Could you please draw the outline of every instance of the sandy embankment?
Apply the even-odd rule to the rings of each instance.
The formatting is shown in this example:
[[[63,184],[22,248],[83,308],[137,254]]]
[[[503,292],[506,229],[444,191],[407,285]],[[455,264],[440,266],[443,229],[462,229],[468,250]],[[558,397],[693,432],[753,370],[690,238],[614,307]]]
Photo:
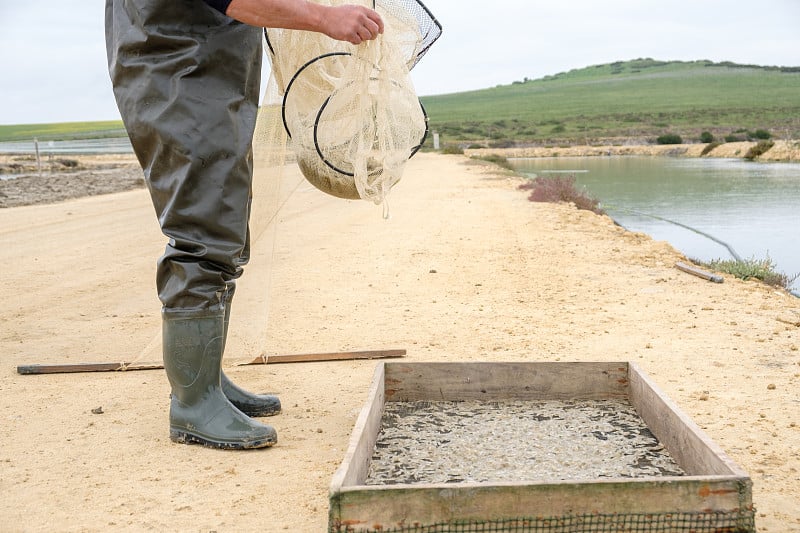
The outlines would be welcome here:
[[[674,269],[674,262],[685,259],[665,243],[616,227],[610,219],[562,205],[529,203],[513,178],[494,174],[460,156],[420,154],[409,163],[405,177],[391,195],[391,220],[383,221],[377,206],[334,199],[302,183],[281,207],[278,223],[262,233],[237,294],[226,365],[229,376],[248,388],[279,393],[286,409],[269,421],[280,433],[277,447],[243,454],[171,444],[167,430],[167,381],[162,371],[36,376],[19,376],[14,369],[20,364],[159,359],[160,324],[153,282],[155,262],[164,245],[145,189],[42,205],[0,209],[0,259],[7,268],[0,284],[6,297],[0,313],[3,370],[0,374],[0,490],[0,517],[4,530],[23,531],[325,531],[328,484],[342,457],[375,367],[372,361],[234,367],[262,351],[284,353],[390,348],[407,348],[407,361],[634,361],[753,478],[758,531],[800,532],[800,300],[759,284],[726,277],[724,284],[713,284]]]
[[[548,147],[533,147],[498,149],[490,148],[465,150],[465,154],[469,156],[479,156],[489,153],[498,154],[508,157],[552,157],[612,156],[630,155],[657,156],[700,157],[707,144],[657,145],[621,145],[580,146]],[[771,149],[757,159],[760,161],[800,161],[800,141],[794,140],[777,140]],[[750,148],[756,145],[756,142],[732,142],[719,145],[703,157],[736,158],[741,158],[745,156]]]
[[[43,203],[49,203],[88,196],[141,188],[144,184],[138,164],[132,154],[86,155],[48,155],[42,157],[38,166],[34,155],[0,154],[0,177],[16,177],[9,180],[0,179],[0,208]],[[639,155],[644,156],[700,157],[706,144],[662,145],[639,145],[615,144],[615,145],[544,147],[466,149],[465,153],[468,157],[495,154],[511,157],[578,157]],[[800,161],[800,140],[778,140],[768,152],[759,157],[758,161]],[[702,157],[742,158],[756,142],[723,143]]]

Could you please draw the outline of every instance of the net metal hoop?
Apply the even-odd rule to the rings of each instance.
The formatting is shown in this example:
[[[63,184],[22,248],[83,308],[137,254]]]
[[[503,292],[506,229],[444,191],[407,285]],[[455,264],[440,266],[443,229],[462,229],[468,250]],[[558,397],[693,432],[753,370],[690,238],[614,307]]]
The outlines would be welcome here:
[[[319,60],[334,56],[352,56],[351,52],[330,52],[316,57],[308,61],[297,70],[287,85],[283,96],[281,108],[281,114],[283,125],[289,139],[292,138],[291,132],[288,126],[286,118],[286,106],[288,97],[292,86],[301,73],[307,68]]]
[[[418,0],[414,1],[424,12],[429,18],[434,27],[430,30],[422,37],[423,47],[417,54],[413,61],[409,66],[409,71],[413,68],[438,39],[442,32],[442,25],[422,1]],[[269,37],[268,29],[264,27],[264,36],[270,54],[274,57],[275,51]],[[372,9],[377,9],[377,0],[372,0]]]
[[[323,153],[318,141],[318,125],[324,111],[330,100],[336,93],[329,95],[320,108],[315,120],[313,133],[314,145],[317,152],[321,160],[331,169],[343,175],[350,177],[355,177],[354,173],[340,169],[328,160]],[[424,117],[425,127],[422,137],[418,145],[412,148],[408,159],[413,157],[421,148],[427,138],[429,130],[428,125],[428,115],[422,103],[418,100],[422,112]],[[374,175],[380,173],[380,171],[378,171],[369,175]]]
[[[264,94],[274,116],[272,138],[286,146],[288,141],[305,178],[323,192],[342,198],[369,200],[379,205],[402,175],[405,162],[420,150],[430,135],[427,111],[416,94],[408,74],[441,34],[441,25],[420,0],[312,0],[326,6],[340,6],[349,2],[370,5],[386,20],[386,36],[373,47],[354,48],[352,43],[330,40],[330,36],[289,29],[263,29],[265,50],[270,57],[272,72],[269,86]],[[354,62],[342,56],[356,57],[359,61]]]
[[[428,42],[418,53],[413,63],[409,68],[410,71],[419,61],[422,57],[438,39],[442,32],[442,25],[422,1],[416,0],[416,2],[424,11],[430,19],[430,20],[435,26],[435,35],[431,36],[430,32],[423,36],[423,42]]]

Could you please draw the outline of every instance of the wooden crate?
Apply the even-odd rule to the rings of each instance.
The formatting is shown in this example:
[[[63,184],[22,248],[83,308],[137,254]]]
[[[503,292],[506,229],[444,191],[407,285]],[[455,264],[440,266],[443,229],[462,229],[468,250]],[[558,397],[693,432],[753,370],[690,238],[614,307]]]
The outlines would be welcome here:
[[[714,442],[667,398],[635,363],[607,363],[538,362],[532,363],[380,363],[377,368],[367,401],[357,421],[343,463],[333,477],[330,489],[329,531],[502,531],[505,523],[510,531],[549,531],[546,524],[562,524],[555,531],[629,531],[754,531],[751,480]],[[364,485],[370,461],[380,429],[384,402],[400,401],[515,400],[589,400],[623,398],[631,403],[645,424],[685,472],[685,476],[630,478],[558,482],[408,484]]]

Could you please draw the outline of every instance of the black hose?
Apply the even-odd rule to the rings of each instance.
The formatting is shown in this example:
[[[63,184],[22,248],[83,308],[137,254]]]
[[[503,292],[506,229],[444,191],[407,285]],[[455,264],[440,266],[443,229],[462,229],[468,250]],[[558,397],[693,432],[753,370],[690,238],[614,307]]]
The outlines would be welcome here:
[[[659,216],[650,214],[627,208],[612,208],[621,211],[623,211],[637,215],[651,218],[659,220],[684,228],[707,238],[725,247],[731,255],[736,261],[743,261],[740,255],[735,251],[731,245],[707,233],[682,223]]]

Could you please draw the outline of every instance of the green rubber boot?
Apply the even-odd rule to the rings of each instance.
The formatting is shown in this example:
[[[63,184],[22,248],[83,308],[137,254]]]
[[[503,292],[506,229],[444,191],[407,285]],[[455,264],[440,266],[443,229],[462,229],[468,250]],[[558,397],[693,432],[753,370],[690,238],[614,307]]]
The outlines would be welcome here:
[[[279,398],[273,395],[263,394],[255,394],[245,390],[235,384],[221,371],[221,386],[226,397],[233,405],[245,414],[252,417],[274,416],[281,412],[281,404]]]
[[[171,386],[170,421],[170,438],[176,443],[196,443],[215,448],[230,449],[248,449],[272,446],[277,442],[277,434],[273,428],[251,419],[229,402],[221,388],[221,365],[223,348],[224,316],[222,312],[206,316],[174,317],[163,316],[163,342],[164,366]]]
[[[281,413],[281,403],[277,396],[266,394],[255,394],[245,390],[235,384],[221,370],[221,386],[224,394],[232,404],[245,414],[252,417],[272,416]],[[228,289],[225,301],[224,325],[223,342],[223,352],[228,334],[228,328],[230,320],[231,304],[235,290],[235,285],[231,285]]]

